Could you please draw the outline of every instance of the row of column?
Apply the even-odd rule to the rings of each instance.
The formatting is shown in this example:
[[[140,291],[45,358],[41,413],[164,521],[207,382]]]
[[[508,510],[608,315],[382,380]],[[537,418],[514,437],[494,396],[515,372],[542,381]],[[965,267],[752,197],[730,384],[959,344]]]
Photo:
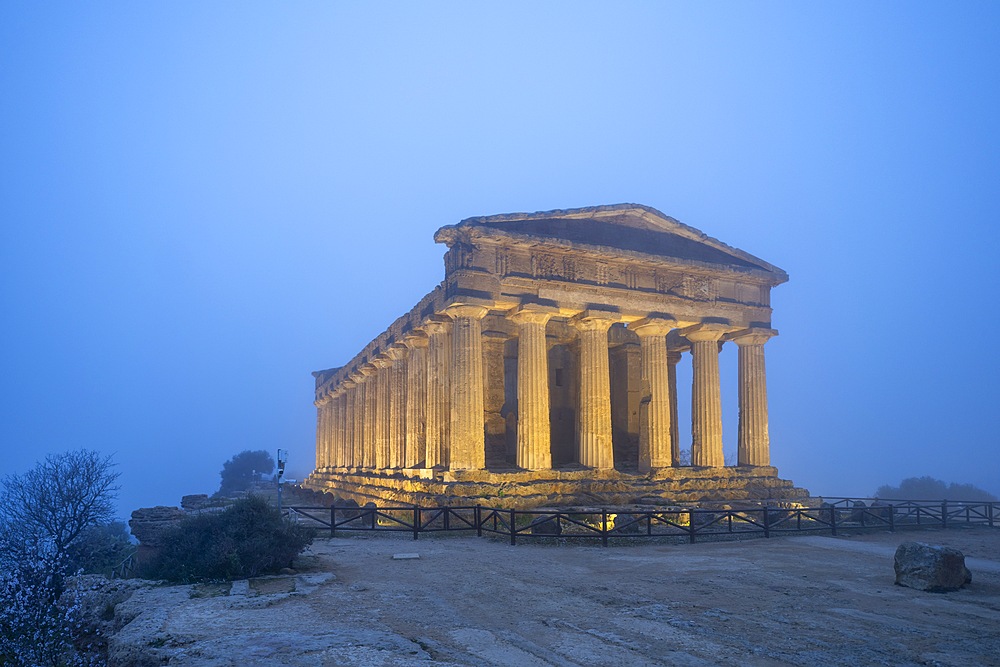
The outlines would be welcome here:
[[[455,305],[428,320],[422,328],[360,368],[323,401],[318,402],[317,467],[484,469],[484,387],[481,321],[489,309],[474,305]],[[692,466],[723,466],[721,397],[718,356],[722,340],[732,340],[739,346],[739,465],[769,466],[769,445],[763,345],[775,332],[765,328],[732,332],[725,325],[703,324],[681,330],[690,343],[693,360],[692,420]],[[639,469],[650,470],[678,465],[679,447],[676,392],[676,366],[681,353],[667,351],[666,336],[678,323],[664,318],[650,317],[628,325],[639,336],[641,377],[639,452]],[[528,471],[552,468],[546,326],[556,309],[526,304],[509,313],[519,337],[517,369],[517,466]],[[612,433],[608,330],[618,319],[616,314],[587,310],[570,320],[579,333],[580,366],[578,463],[597,469],[614,468]]]

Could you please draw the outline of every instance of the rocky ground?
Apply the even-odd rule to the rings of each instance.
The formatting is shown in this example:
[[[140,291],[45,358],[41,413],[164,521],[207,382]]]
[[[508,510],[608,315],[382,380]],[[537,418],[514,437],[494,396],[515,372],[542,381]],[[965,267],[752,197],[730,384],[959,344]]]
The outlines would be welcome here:
[[[380,666],[405,665],[575,666],[580,665],[824,665],[1000,665],[1000,529],[980,528],[839,537],[790,537],[732,542],[602,547],[559,543],[510,545],[485,538],[446,536],[413,540],[383,536],[318,539],[300,561],[298,574],[211,586],[142,586],[115,608],[115,625],[121,628],[111,639],[111,664],[191,666],[312,665]],[[898,543],[910,540],[953,546],[965,552],[974,582],[958,592],[938,595],[895,586],[892,555]],[[415,555],[419,558],[393,559],[394,555]]]

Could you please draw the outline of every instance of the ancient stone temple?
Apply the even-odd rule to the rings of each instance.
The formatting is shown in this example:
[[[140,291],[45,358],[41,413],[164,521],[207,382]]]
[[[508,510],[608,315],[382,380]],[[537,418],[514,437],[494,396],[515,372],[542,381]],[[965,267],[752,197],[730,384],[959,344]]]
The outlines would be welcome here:
[[[809,495],[778,476],[770,464],[764,347],[777,332],[771,326],[770,289],[788,280],[785,271],[645,206],[627,204],[557,211],[472,218],[438,229],[434,239],[447,245],[444,281],[341,367],[316,372],[316,469],[303,485],[359,501],[515,506],[792,500]],[[728,343],[738,347],[738,459],[735,466],[724,466],[719,353]],[[678,422],[677,365],[684,354],[692,355],[691,432]],[[690,448],[690,465],[681,465],[681,444]]]

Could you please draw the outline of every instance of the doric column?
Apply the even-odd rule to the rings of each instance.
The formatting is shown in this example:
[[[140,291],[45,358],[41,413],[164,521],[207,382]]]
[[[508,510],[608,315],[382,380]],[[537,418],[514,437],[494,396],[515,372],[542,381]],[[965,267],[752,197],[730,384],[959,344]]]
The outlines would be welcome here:
[[[639,466],[642,472],[674,465],[672,441],[670,390],[666,343],[666,336],[676,325],[675,321],[663,318],[647,317],[628,326],[640,337],[641,373]]]
[[[610,378],[608,339],[608,329],[619,318],[613,314],[596,311],[584,311],[572,321],[579,332],[580,345],[579,424],[579,443],[578,462],[582,465],[600,469],[612,469],[614,465],[611,413]]]
[[[349,421],[350,417],[349,406],[349,398],[347,388],[348,381],[345,381],[340,384],[341,392],[339,398],[339,404],[338,413],[340,417],[339,428],[339,446],[340,450],[338,467],[345,468],[350,464],[351,452],[351,445],[349,439]]]
[[[451,402],[450,469],[455,470],[485,469],[483,371],[481,321],[488,311],[487,307],[472,305],[454,305],[447,308],[446,313],[452,317]]]
[[[415,332],[404,338],[403,342],[408,350],[407,364],[405,452],[404,467],[409,468],[422,467],[426,453],[425,414],[427,399],[427,358],[428,338],[421,333]]]
[[[376,376],[377,368],[371,362],[362,366],[361,371],[364,376],[363,390],[364,398],[364,406],[362,424],[362,468],[375,468],[375,429],[377,409],[377,392],[376,387],[377,381]]]
[[[315,464],[317,469],[321,469],[325,467],[323,454],[324,450],[324,437],[325,415],[324,404],[322,399],[317,399],[314,403],[317,413],[316,435]]]
[[[365,375],[360,369],[349,376],[355,384],[352,407],[353,433],[353,453],[352,468],[365,468],[365,448],[364,415],[367,408],[366,396]]]
[[[389,390],[390,380],[389,367],[391,362],[387,356],[380,354],[372,362],[377,369],[374,378],[376,395],[374,417],[374,467],[380,471],[389,468],[389,435],[390,421]]]
[[[451,322],[444,317],[427,322],[423,327],[429,336],[428,348],[426,406],[425,416],[426,436],[425,467],[446,468],[448,464],[449,442],[450,402],[449,372],[451,349],[449,331]]]
[[[697,466],[720,467],[724,466],[722,431],[721,395],[719,372],[719,343],[728,328],[723,325],[715,324],[700,324],[683,330],[682,334],[692,343],[693,367],[692,410],[692,465]]]
[[[329,420],[328,427],[329,436],[328,445],[328,467],[335,468],[339,466],[339,440],[340,426],[341,422],[339,413],[340,397],[340,389],[338,388],[331,393],[328,411]]]
[[[342,467],[349,468],[355,466],[353,437],[354,435],[354,419],[353,408],[354,404],[355,384],[353,380],[347,379],[341,384],[344,389],[344,393],[342,398],[343,424],[343,456]]]
[[[671,444],[671,458],[674,466],[680,465],[680,445],[677,392],[677,365],[681,358],[681,352],[668,350],[667,354],[668,372],[668,381],[670,400],[670,422]]]
[[[549,389],[548,382],[548,353],[546,341],[546,325],[554,309],[546,309],[536,306],[523,305],[509,317],[518,326],[518,409],[517,466],[532,471],[552,468]]]
[[[484,330],[482,336],[483,360],[483,379],[486,465],[505,464],[507,443],[506,432],[507,425],[503,409],[505,402],[506,381],[504,362],[504,352],[508,334],[500,331]]]
[[[730,334],[727,338],[735,342],[738,347],[739,415],[738,466],[770,466],[769,451],[768,413],[764,351],[764,345],[769,339],[778,334],[776,330],[761,328],[751,328]]]
[[[406,348],[401,344],[394,344],[386,351],[392,363],[389,370],[389,467],[395,469],[404,467],[405,463],[407,383],[407,369]]]

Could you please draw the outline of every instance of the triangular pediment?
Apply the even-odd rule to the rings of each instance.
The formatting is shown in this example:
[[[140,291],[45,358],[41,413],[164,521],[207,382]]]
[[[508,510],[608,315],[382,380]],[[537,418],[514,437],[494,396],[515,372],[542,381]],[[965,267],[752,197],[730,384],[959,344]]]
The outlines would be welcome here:
[[[675,260],[772,273],[780,283],[788,278],[784,271],[744,251],[734,248],[650,207],[636,204],[613,205],[529,213],[520,213],[470,218],[442,230],[478,229],[495,231],[506,236],[518,237],[543,243],[547,241],[618,250]]]

